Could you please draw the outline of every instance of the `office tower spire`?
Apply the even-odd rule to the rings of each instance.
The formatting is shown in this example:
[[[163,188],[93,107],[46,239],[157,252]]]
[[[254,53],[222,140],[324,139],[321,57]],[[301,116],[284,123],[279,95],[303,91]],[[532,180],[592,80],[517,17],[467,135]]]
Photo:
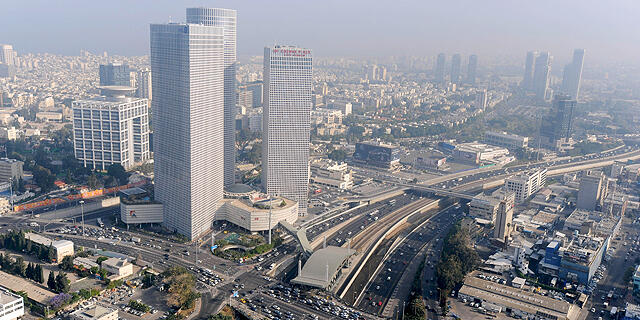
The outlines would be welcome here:
[[[441,54],[438,54],[434,72],[435,77],[434,78],[435,82],[438,83],[444,83],[445,79],[445,71],[446,55],[443,53],[439,53]]]
[[[169,229],[184,235],[191,239],[195,239],[211,228],[218,202],[223,198],[223,135],[224,113],[224,73],[223,28],[210,26],[187,24],[152,24],[150,28],[151,62],[153,99],[155,199],[163,203],[164,225]]]
[[[309,49],[287,46],[277,46],[264,49],[264,77],[262,164],[262,181],[267,194],[281,196],[298,201],[300,215],[305,215],[307,211],[310,125],[310,119],[312,84],[312,53]]]
[[[235,183],[235,173],[236,151],[235,143],[236,89],[236,57],[237,53],[236,44],[236,37],[237,15],[236,10],[217,8],[187,8],[186,13],[187,23],[219,27],[223,28],[224,44],[224,185],[230,185]]]
[[[452,56],[451,67],[451,72],[450,74],[451,78],[451,82],[456,84],[460,83],[461,73],[461,55],[459,54],[455,54]]]
[[[585,49],[575,49],[573,54],[573,58],[572,62],[566,65],[564,69],[562,87],[562,92],[568,95],[574,99],[578,99],[579,90],[581,81],[581,77],[583,68],[583,62],[585,53]]]

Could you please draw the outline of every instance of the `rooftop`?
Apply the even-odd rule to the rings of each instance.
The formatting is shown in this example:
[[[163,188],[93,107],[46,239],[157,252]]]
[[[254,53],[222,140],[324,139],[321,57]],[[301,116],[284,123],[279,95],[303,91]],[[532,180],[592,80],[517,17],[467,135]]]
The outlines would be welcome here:
[[[22,278],[0,271],[0,284],[1,286],[16,292],[19,291],[23,291],[27,294],[29,298],[43,305],[49,304],[50,299],[56,294],[46,289],[36,285],[32,282]]]
[[[117,312],[117,310],[109,308],[104,307],[99,305],[93,305],[77,310],[71,313],[72,317],[83,319],[99,319],[104,316],[113,312]]]
[[[325,288],[329,286],[331,281],[341,268],[345,260],[355,253],[355,250],[340,247],[328,246],[328,247],[315,251],[306,262],[299,275],[291,281],[292,282],[313,287]]]

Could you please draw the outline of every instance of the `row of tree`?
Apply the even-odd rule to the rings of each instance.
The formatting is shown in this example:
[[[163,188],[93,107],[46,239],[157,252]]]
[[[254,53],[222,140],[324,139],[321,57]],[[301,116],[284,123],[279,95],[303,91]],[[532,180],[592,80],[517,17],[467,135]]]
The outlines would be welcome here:
[[[0,235],[0,247],[19,252],[25,252],[44,261],[51,262],[56,258],[55,249],[52,245],[46,246],[36,243],[28,239],[26,239],[24,231],[20,230],[21,231],[12,231],[6,234]]]
[[[446,312],[446,299],[453,289],[460,285],[464,280],[465,275],[473,270],[479,265],[480,261],[479,255],[471,246],[471,234],[468,226],[464,226],[458,221],[449,231],[445,238],[440,260],[436,268],[437,284],[439,291],[439,299],[443,312]]]
[[[0,266],[3,271],[22,277],[30,279],[39,283],[44,283],[43,269],[40,264],[32,264],[34,263],[25,264],[23,257],[17,256],[4,255],[0,253]]]

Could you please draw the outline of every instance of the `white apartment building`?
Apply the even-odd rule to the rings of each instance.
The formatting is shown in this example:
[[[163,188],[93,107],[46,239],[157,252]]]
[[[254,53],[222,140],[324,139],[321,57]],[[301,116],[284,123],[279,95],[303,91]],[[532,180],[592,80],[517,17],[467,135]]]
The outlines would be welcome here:
[[[236,58],[237,54],[236,43],[236,35],[237,15],[236,10],[217,8],[186,8],[186,19],[188,24],[200,24],[206,26],[222,27],[223,38],[224,70],[224,185],[235,184],[235,170],[236,152],[235,141],[236,89]]]
[[[150,158],[149,139],[149,108],[147,99],[127,97],[124,95],[134,89],[129,87],[113,86],[109,87],[102,87],[103,97],[95,99],[72,101],[73,117],[74,152],[77,159],[85,166],[94,169],[105,170],[112,164],[120,164],[127,169]]]
[[[19,295],[12,293],[10,290],[0,287],[0,320],[14,320],[20,318],[24,315],[24,304],[23,297]]]
[[[306,215],[308,202],[309,162],[310,120],[312,85],[312,52],[308,49],[289,46],[277,46],[264,49],[264,69],[263,130],[262,181],[267,194],[286,197],[299,203],[299,215]]]
[[[164,226],[193,240],[211,228],[218,203],[223,197],[224,161],[224,77],[223,28],[219,27],[189,24],[152,24],[150,31],[153,102],[155,199],[163,204]]]
[[[22,179],[24,175],[23,172],[23,162],[15,159],[4,158],[0,158],[0,182],[8,182],[12,180],[17,180]]]
[[[152,79],[151,72],[149,69],[145,69],[137,72],[137,89],[136,93],[137,97],[141,98],[145,98],[151,101],[152,99]]]
[[[542,188],[546,182],[547,171],[546,167],[541,169],[534,169],[505,179],[504,190],[516,193],[515,194],[515,199],[516,203],[521,203]]]
[[[311,122],[314,124],[335,124],[333,123],[342,124],[342,112],[339,110],[317,108],[311,111]]]

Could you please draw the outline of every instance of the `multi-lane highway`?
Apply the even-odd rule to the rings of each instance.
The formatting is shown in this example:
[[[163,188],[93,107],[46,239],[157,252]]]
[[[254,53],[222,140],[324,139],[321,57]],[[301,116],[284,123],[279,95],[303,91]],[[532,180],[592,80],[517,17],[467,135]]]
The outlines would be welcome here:
[[[374,314],[382,314],[395,290],[407,290],[406,285],[401,288],[399,282],[409,265],[413,263],[421,263],[416,258],[421,251],[425,252],[442,240],[442,233],[447,231],[461,210],[459,206],[453,205],[441,210],[429,219],[423,222],[419,220],[413,225],[406,237],[402,239],[392,252],[388,253],[385,259],[373,275],[372,280],[366,287],[357,303],[358,308]],[[396,293],[398,297],[404,297],[405,295]]]

